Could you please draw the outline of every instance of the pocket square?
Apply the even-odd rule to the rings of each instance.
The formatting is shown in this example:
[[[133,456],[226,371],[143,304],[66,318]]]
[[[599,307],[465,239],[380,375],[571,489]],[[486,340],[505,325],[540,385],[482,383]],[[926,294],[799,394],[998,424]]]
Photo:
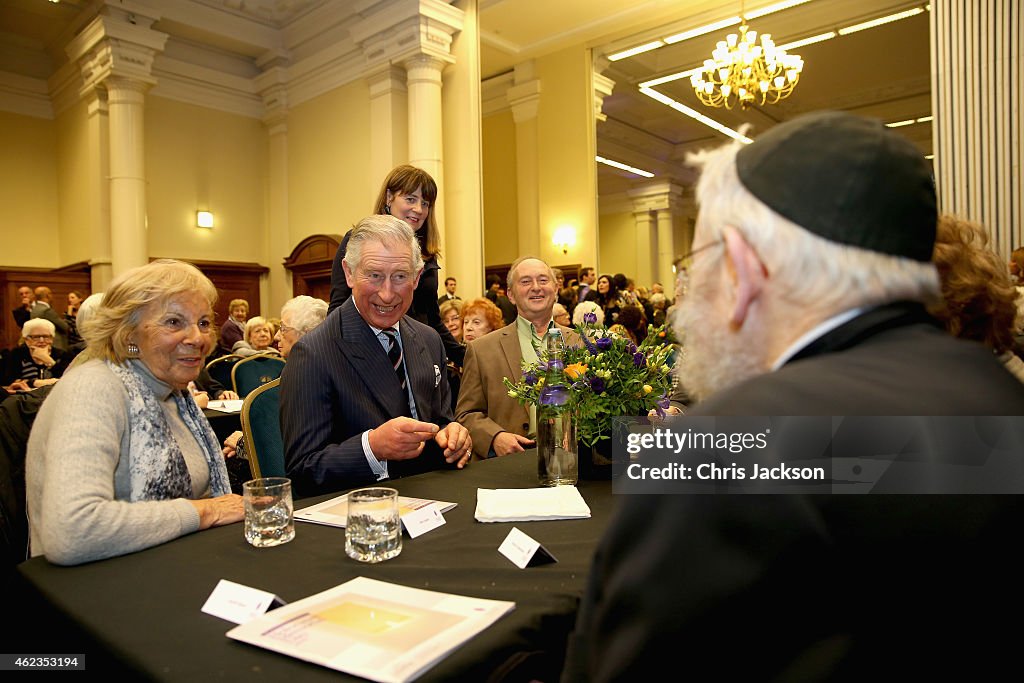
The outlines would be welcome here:
[[[435,388],[440,385],[441,377],[441,373],[438,365],[433,365],[435,376]]]

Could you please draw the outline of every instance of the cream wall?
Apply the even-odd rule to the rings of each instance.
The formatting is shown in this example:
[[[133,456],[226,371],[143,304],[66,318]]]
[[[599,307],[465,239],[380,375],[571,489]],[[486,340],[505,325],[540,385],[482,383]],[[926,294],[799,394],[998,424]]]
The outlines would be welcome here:
[[[55,123],[57,142],[52,159],[57,167],[57,190],[59,201],[58,243],[60,256],[58,266],[89,260],[93,258],[90,235],[93,228],[92,219],[95,202],[95,188],[91,180],[101,175],[91,161],[87,125],[87,106],[84,101],[80,101],[60,114]]]
[[[602,214],[600,220],[599,241],[601,245],[599,263],[600,263],[599,274],[605,273],[610,274],[623,273],[632,278],[637,271],[636,220],[631,212]]]
[[[539,236],[541,258],[553,263],[594,263],[597,256],[597,187],[595,161],[596,137],[593,91],[593,72],[590,51],[582,46],[575,46],[536,60],[536,76],[542,81],[537,122],[538,140]],[[552,244],[553,231],[561,225],[572,225],[576,230],[576,243],[565,255]]]
[[[267,264],[266,243],[266,200],[267,136],[262,123],[258,120],[152,96],[147,98],[145,113],[145,164],[147,181],[148,250],[151,257],[169,257],[200,260],[224,260]],[[195,212],[200,208],[214,212],[215,225],[212,231],[195,227]]]
[[[372,178],[367,170],[372,152],[370,146],[369,89],[364,81],[351,83],[290,109],[288,120],[288,189],[290,248],[311,234],[344,234],[360,219],[371,213],[376,196],[383,178]],[[275,265],[288,254],[272,255]]]
[[[516,146],[515,124],[510,110],[483,118],[483,169],[484,221],[486,228],[484,239],[484,265],[510,264],[518,257]]]
[[[0,111],[0,148],[4,149],[0,157],[0,206],[4,207],[5,217],[0,228],[0,241],[3,245],[0,264],[4,266],[53,268],[62,265],[58,237],[58,173],[56,161],[56,133],[54,121],[34,118]]]

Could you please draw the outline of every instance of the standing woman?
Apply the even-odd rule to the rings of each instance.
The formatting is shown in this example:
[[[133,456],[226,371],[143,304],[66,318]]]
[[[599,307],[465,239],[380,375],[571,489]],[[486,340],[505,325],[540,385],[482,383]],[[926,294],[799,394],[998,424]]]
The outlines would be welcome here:
[[[439,232],[434,213],[437,191],[436,183],[427,172],[409,165],[401,165],[392,170],[384,180],[374,208],[375,214],[390,214],[406,222],[414,230],[424,261],[424,269],[413,295],[413,300],[408,315],[436,330],[442,339],[448,359],[459,366],[463,364],[465,351],[463,346],[453,338],[441,319],[438,302]],[[349,238],[349,233],[344,237],[335,257],[332,270],[330,312],[342,305],[351,296],[342,265]]]

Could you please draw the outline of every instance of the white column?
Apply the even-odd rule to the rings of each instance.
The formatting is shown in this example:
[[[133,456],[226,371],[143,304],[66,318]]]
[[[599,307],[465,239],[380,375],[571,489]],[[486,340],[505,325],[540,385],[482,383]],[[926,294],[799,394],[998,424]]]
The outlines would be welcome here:
[[[518,222],[518,254],[540,256],[539,162],[537,117],[542,83],[534,77],[534,63],[530,61],[515,66],[514,85],[507,91],[507,98],[512,110],[516,139],[517,208]]]
[[[642,283],[646,287],[656,281],[660,282],[664,285],[672,281],[673,273],[672,269],[675,257],[676,249],[674,237],[674,223],[677,213],[671,203],[666,209],[662,209],[657,212],[657,250],[656,267],[650,280]]]
[[[148,262],[148,229],[146,213],[146,184],[144,154],[144,95],[150,85],[137,80],[112,76],[105,80],[108,99],[110,138],[110,185],[111,249],[112,271],[114,275]]]
[[[656,238],[654,234],[655,220],[650,209],[641,209],[633,213],[636,224],[636,267],[632,277],[636,283],[647,285],[652,281],[652,277],[654,272],[656,251]]]
[[[994,250],[1008,257],[1010,251],[1024,243],[1024,179],[1021,166],[1024,155],[1024,108],[1022,100],[1024,65],[1021,58],[1024,35],[1020,2],[1004,0],[933,0],[931,7],[933,146],[935,171],[940,211],[952,213],[984,224],[992,236]]]
[[[378,185],[391,169],[409,160],[409,122],[407,116],[407,97],[406,72],[402,68],[390,65],[386,65],[367,77],[370,93],[370,130],[371,148],[374,152],[370,160],[370,176]]]
[[[108,180],[110,176],[109,155],[109,127],[106,91],[93,88],[87,95],[87,142],[88,170],[83,181],[88,185],[88,213],[82,219],[89,229],[91,286],[93,292],[104,292],[113,277],[111,249],[110,210],[110,194]]]
[[[268,226],[266,247],[269,270],[266,288],[261,287],[261,298],[265,288],[267,297],[261,302],[261,308],[270,316],[278,316],[281,307],[292,295],[292,280],[283,265],[284,259],[290,254],[293,244],[290,232],[288,194],[288,120],[287,73],[283,64],[272,60],[265,63],[269,67],[257,79],[265,109],[263,121],[268,133],[268,194],[267,198]]]
[[[672,266],[676,256],[675,225],[681,204],[682,188],[671,181],[657,181],[626,191],[634,205],[634,215],[637,219],[637,271],[635,279],[638,285],[649,286],[653,281],[672,282]],[[655,215],[653,228],[651,214]]]
[[[425,170],[433,176],[439,185],[442,166],[442,146],[443,142],[441,89],[442,85],[441,73],[447,62],[437,57],[427,54],[417,54],[404,62],[407,74],[408,97],[409,163]]]

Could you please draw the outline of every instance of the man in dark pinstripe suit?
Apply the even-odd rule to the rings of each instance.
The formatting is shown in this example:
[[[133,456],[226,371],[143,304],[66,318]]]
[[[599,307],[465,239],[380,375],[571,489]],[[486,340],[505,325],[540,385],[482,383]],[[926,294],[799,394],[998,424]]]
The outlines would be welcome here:
[[[470,458],[472,444],[468,431],[453,420],[443,344],[435,331],[405,315],[424,264],[412,229],[400,219],[382,214],[362,219],[351,234],[343,266],[353,296],[292,348],[281,382],[281,422],[287,471],[300,495],[334,491],[380,480],[410,475],[446,466],[464,467]]]

